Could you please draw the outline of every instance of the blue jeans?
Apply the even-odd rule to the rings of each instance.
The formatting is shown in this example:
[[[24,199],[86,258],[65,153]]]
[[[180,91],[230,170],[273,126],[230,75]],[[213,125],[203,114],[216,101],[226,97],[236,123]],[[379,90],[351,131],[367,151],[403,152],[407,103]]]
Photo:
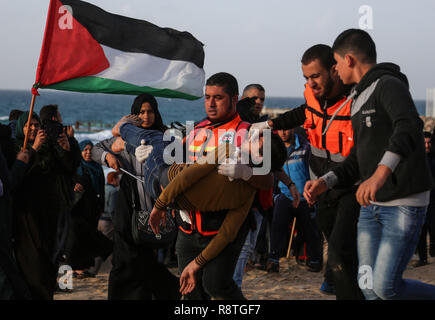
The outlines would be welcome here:
[[[251,256],[254,251],[256,244],[257,238],[260,230],[263,217],[260,212],[256,209],[252,209],[251,214],[253,214],[255,221],[256,229],[254,230],[250,229],[247,235],[239,256],[233,277],[234,281],[235,281],[239,288],[241,288],[244,271],[244,269],[250,256]]]
[[[163,141],[163,132],[156,130],[151,130],[140,128],[128,123],[125,123],[120,128],[120,133],[123,140],[126,141],[126,151],[134,155],[136,147],[141,145],[141,140],[144,140],[146,145],[153,145],[153,150],[143,164],[144,180],[144,184],[145,190],[153,199],[157,199],[160,193],[160,173],[170,165],[164,162],[163,154],[165,148],[171,141]]]
[[[425,219],[426,207],[416,207],[398,206],[394,207],[372,205],[365,207],[361,207],[357,235],[359,266],[358,282],[364,295],[368,300],[385,299],[435,299],[435,286],[408,279],[402,279],[402,275],[415,251],[421,229]]]

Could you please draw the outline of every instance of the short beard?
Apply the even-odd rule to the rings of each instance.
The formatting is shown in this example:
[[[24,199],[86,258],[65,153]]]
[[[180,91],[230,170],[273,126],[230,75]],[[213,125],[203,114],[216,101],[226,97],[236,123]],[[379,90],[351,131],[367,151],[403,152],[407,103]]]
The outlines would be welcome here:
[[[328,72],[328,79],[325,86],[325,92],[322,96],[317,99],[319,100],[323,100],[323,101],[327,99],[331,92],[332,92],[334,84],[332,78],[330,74],[330,72]]]
[[[323,95],[319,96],[315,96],[315,97],[321,106],[323,106],[325,101],[326,101],[331,92],[332,92],[334,84],[331,77],[330,73],[328,71],[328,77],[327,81],[325,85],[325,92]]]

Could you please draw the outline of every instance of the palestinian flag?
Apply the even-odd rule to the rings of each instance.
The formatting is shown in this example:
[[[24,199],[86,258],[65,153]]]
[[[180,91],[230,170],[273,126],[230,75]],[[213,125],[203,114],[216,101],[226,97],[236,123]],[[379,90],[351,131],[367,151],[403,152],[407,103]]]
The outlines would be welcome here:
[[[145,92],[156,96],[194,100],[202,97],[205,75],[203,68],[204,58],[203,44],[193,37],[190,33],[177,31],[169,28],[161,28],[148,22],[109,13],[91,4],[76,0],[51,0],[47,20],[45,33],[39,61],[34,89],[41,88],[85,92],[94,92],[138,95]]]

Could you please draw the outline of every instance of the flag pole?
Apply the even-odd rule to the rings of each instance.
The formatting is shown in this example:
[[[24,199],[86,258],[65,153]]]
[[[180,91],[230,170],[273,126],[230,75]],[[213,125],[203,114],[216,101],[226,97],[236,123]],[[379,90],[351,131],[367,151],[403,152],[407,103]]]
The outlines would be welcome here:
[[[27,145],[28,137],[30,130],[30,123],[31,121],[34,108],[35,100],[37,95],[36,94],[32,94],[32,98],[30,108],[30,112],[28,118],[27,124],[27,128],[26,132],[23,146],[23,150],[25,150],[27,149]]]

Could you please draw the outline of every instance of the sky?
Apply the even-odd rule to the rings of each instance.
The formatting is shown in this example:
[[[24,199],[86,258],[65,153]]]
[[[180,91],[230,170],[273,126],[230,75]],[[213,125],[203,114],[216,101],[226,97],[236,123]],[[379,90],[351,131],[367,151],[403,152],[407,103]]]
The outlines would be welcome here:
[[[303,93],[304,80],[302,75],[300,59],[305,50],[318,43],[331,45],[338,34],[349,28],[366,28],[376,43],[379,62],[395,62],[409,78],[411,93],[415,99],[426,99],[426,88],[435,88],[435,0],[403,1],[381,0],[368,2],[355,0],[303,1],[273,0],[157,0],[87,0],[106,11],[147,21],[162,27],[168,27],[181,31],[188,31],[204,44],[205,56],[204,69],[207,77],[217,72],[225,71],[234,75],[238,79],[240,90],[249,83],[260,83],[265,87],[267,96],[301,97]],[[0,37],[2,45],[0,52],[0,89],[30,89],[34,81],[44,31],[49,0],[21,0],[17,1],[2,1],[0,13]]]

